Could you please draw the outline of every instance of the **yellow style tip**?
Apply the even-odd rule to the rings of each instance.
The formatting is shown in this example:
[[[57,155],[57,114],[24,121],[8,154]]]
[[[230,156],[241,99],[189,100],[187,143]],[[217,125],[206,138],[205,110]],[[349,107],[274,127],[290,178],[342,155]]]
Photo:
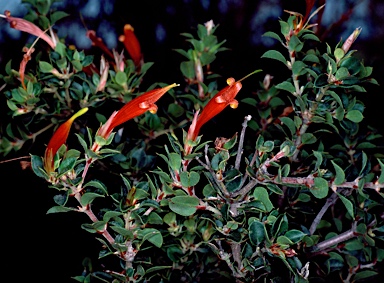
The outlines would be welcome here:
[[[80,116],[84,114],[88,111],[88,109],[90,108],[86,107],[81,109],[73,115],[73,116],[69,119],[73,121],[74,120]]]

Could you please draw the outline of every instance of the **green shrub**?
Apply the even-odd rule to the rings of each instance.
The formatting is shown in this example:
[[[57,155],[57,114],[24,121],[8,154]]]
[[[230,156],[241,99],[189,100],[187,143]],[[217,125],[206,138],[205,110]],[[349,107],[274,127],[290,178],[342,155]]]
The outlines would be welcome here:
[[[263,34],[281,43],[281,50],[270,50],[261,55],[265,64],[276,62],[290,74],[285,80],[274,82],[275,74],[263,74],[262,65],[246,71],[244,79],[227,78],[227,87],[212,67],[218,52],[229,51],[215,34],[217,26],[212,21],[198,25],[196,35],[186,33],[182,34],[190,44],[190,50],[175,49],[184,58],[179,67],[185,82],[155,82],[144,91],[142,86],[153,63],[144,61],[132,27],[124,26],[124,51],[109,51],[92,31],[87,34],[104,53],[100,59],[66,44],[64,39],[57,40],[49,28],[67,14],[58,11],[50,13],[49,1],[27,1],[32,4],[30,14],[39,15],[35,20],[41,28],[23,19],[15,18],[8,13],[3,16],[14,28],[38,36],[37,41],[27,49],[18,69],[10,60],[1,79],[7,84],[2,91],[6,97],[12,119],[4,129],[0,149],[3,156],[20,149],[54,129],[51,139],[43,141],[47,145],[44,154],[31,154],[31,166],[36,175],[46,180],[51,188],[57,190],[53,206],[47,213],[84,212],[90,220],[81,227],[86,231],[94,234],[99,242],[99,261],[105,261],[105,269],[95,270],[89,258],[83,261],[84,273],[73,278],[79,282],[207,282],[213,280],[224,280],[236,282],[323,282],[337,278],[348,282],[358,282],[376,277],[384,257],[383,194],[380,190],[384,187],[384,166],[381,133],[363,123],[365,107],[359,97],[366,91],[364,85],[377,83],[371,76],[373,67],[365,66],[351,47],[362,30],[356,29],[348,39],[332,47],[321,41],[306,20],[311,18],[290,11],[286,20],[279,19],[280,30]],[[220,117],[228,106],[235,108],[240,104],[248,106],[243,120],[228,137],[221,136],[219,128],[215,141],[204,138],[206,126],[214,117],[220,123]],[[243,85],[260,74],[264,75],[258,88],[235,100]]]

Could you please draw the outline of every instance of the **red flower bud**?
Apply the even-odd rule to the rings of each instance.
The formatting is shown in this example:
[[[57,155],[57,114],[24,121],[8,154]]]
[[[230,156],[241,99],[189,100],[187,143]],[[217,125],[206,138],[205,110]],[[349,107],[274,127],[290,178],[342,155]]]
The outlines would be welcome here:
[[[119,41],[123,43],[125,47],[132,59],[135,65],[136,66],[140,66],[142,59],[141,47],[139,42],[134,32],[134,28],[131,25],[127,24],[124,27],[124,35],[119,36]]]
[[[80,116],[87,112],[88,108],[83,108],[76,113],[69,119],[64,123],[60,125],[58,129],[56,130],[48,144],[45,152],[44,161],[44,167],[47,173],[55,172],[54,171],[54,157],[57,152],[59,149],[66,141],[72,124],[75,119]]]
[[[11,28],[25,32],[30,33],[28,34],[34,35],[42,39],[50,45],[53,50],[56,46],[56,42],[36,25],[24,19],[20,18],[12,17],[9,11],[5,11],[4,14],[6,15],[2,15],[0,16],[5,17],[10,24]]]

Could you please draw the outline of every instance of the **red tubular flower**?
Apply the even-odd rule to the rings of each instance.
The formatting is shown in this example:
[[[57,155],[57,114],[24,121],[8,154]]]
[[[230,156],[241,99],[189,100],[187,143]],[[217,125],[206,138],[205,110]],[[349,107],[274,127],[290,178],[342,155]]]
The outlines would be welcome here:
[[[155,104],[167,91],[174,87],[179,85],[175,83],[164,87],[151,90],[137,97],[130,101],[126,104],[118,111],[113,112],[107,122],[98,129],[97,135],[107,139],[115,127],[120,125],[127,121],[143,114],[147,111],[149,111],[153,114],[157,112],[157,107]],[[93,149],[95,152],[98,148],[98,146],[94,146]]]
[[[193,146],[193,142],[195,142],[199,134],[201,127],[207,122],[226,108],[228,105],[232,108],[237,108],[238,102],[235,98],[238,93],[242,87],[241,81],[250,76],[262,70],[256,70],[243,78],[237,81],[233,78],[228,78],[227,81],[228,86],[227,86],[217,93],[207,104],[202,111],[200,115],[196,112],[192,123],[189,128],[186,139],[184,142],[184,155],[187,155],[191,153]]]
[[[43,31],[38,27],[34,24],[24,19],[20,18],[12,17],[9,11],[5,11],[4,13],[7,20],[12,28],[34,35],[42,39],[48,43],[51,47],[53,49],[55,49],[56,45],[55,41]]]
[[[140,66],[142,60],[142,56],[140,44],[134,32],[134,28],[129,24],[124,25],[124,35],[119,36],[119,41],[123,43],[125,47],[132,59],[135,65],[136,66]]]
[[[114,55],[113,54],[108,48],[100,37],[97,37],[96,32],[93,30],[88,30],[86,34],[87,37],[92,41],[92,45],[99,47],[102,51],[112,59],[114,59]]]
[[[303,21],[304,23],[309,19],[311,11],[315,3],[315,0],[308,0],[304,1],[306,2],[306,8],[305,15]]]
[[[203,125],[226,108],[229,104],[231,108],[237,108],[239,102],[235,98],[238,93],[241,89],[242,85],[240,81],[237,81],[233,78],[229,78],[227,81],[228,85],[216,94],[208,103],[204,108],[201,113],[197,118],[196,122],[192,124],[189,130],[188,133],[187,139],[192,141],[196,140],[200,130]]]
[[[44,163],[44,167],[47,173],[55,172],[54,171],[54,157],[57,152],[59,149],[66,141],[72,124],[75,119],[80,116],[87,112],[88,108],[83,108],[76,113],[69,119],[64,123],[60,125],[58,129],[56,130],[48,144],[46,150],[45,149]]]
[[[105,60],[104,56],[101,56],[100,67],[100,74],[101,74],[99,83],[96,89],[96,92],[100,91],[104,91],[107,81],[108,77],[109,65],[108,61]]]
[[[357,27],[352,33],[346,40],[343,44],[342,47],[343,50],[345,54],[347,53],[352,45],[360,34],[362,29],[361,27]]]
[[[25,52],[26,52],[23,56],[23,58],[20,64],[19,69],[19,74],[22,85],[25,90],[27,89],[27,88],[24,82],[26,65],[27,65],[28,61],[31,60],[31,55],[34,50],[35,49],[31,47],[31,48],[24,47],[23,50]]]

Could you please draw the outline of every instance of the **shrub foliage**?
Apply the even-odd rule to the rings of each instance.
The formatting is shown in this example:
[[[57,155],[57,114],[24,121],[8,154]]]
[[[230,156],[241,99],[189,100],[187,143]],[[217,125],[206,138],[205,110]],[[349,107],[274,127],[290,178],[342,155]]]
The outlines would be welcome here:
[[[303,15],[287,11],[287,18],[279,20],[280,30],[267,32],[263,35],[280,42],[281,49],[267,51],[262,56],[264,64],[275,62],[289,74],[285,80],[274,81],[275,74],[263,74],[262,66],[256,67],[242,79],[228,78],[227,85],[213,67],[218,52],[229,52],[224,41],[215,35],[217,27],[212,21],[197,25],[197,34],[183,33],[190,49],[174,49],[181,59],[180,70],[184,82],[152,82],[145,90],[146,74],[154,63],[145,62],[132,27],[127,24],[120,39],[124,44],[123,50],[109,50],[93,30],[86,34],[104,54],[98,57],[77,49],[56,36],[51,26],[68,14],[50,9],[50,1],[28,0],[30,11],[24,20],[5,13],[3,17],[12,27],[34,35],[37,40],[26,47],[20,65],[10,60],[1,79],[6,85],[0,92],[5,95],[12,119],[2,129],[0,152],[4,156],[38,140],[47,145],[44,153],[31,153],[31,167],[37,176],[45,179],[51,188],[57,190],[50,213],[85,213],[90,220],[80,226],[99,240],[99,260],[105,262],[105,270],[94,270],[89,259],[84,259],[85,272],[72,278],[79,282],[207,282],[211,280],[226,280],[232,282],[323,282],[330,280],[353,282],[376,278],[384,257],[383,237],[384,233],[383,211],[384,161],[378,146],[382,145],[382,134],[363,123],[365,107],[360,98],[366,92],[365,85],[378,83],[371,77],[372,68],[364,65],[353,45],[361,30],[353,30],[350,37],[333,47],[321,41],[312,28],[311,21],[321,7],[312,14]],[[215,128],[215,140],[207,140],[204,135],[213,118],[219,127],[222,114],[232,115],[239,104],[247,106],[243,122],[235,126],[232,135],[225,137]],[[263,77],[255,90],[243,92],[242,85],[259,78],[262,73]],[[235,98],[242,91],[242,99]]]

